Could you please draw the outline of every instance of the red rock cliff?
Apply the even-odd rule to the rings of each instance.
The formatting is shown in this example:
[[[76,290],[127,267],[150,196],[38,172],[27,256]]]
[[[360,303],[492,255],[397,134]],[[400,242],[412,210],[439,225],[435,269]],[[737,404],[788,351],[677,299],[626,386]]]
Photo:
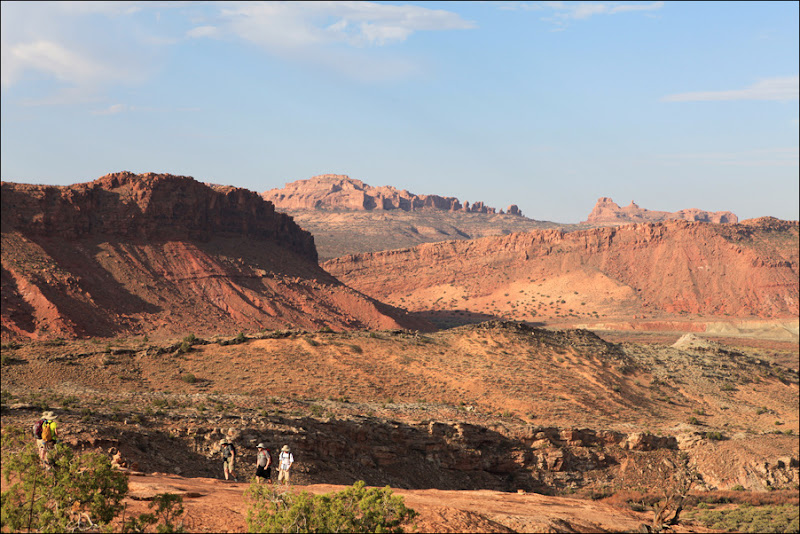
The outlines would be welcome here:
[[[313,236],[296,225],[290,216],[276,212],[274,206],[252,191],[231,187],[210,187],[189,177],[150,173],[138,175],[128,172],[108,174],[92,182],[68,186],[31,185],[2,182],[2,220],[4,228],[8,225],[30,234],[75,238],[96,235],[126,236],[147,239],[184,238],[206,240],[212,235],[230,235],[277,240],[284,246],[314,261],[317,257]]]

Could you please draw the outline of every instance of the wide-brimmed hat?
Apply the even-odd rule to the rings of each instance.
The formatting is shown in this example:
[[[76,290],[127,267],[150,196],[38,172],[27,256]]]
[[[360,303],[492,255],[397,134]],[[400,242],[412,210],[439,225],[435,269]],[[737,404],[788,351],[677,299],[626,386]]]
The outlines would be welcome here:
[[[41,417],[45,419],[51,420],[55,419],[59,416],[58,415],[51,411],[44,411]]]
[[[230,441],[228,439],[224,439],[219,443],[222,445],[230,444]]]
[[[257,448],[260,448],[265,449],[266,447],[263,443],[259,443],[257,446]]]
[[[284,445],[281,450],[284,452],[289,452],[290,450],[289,446],[288,445]]]

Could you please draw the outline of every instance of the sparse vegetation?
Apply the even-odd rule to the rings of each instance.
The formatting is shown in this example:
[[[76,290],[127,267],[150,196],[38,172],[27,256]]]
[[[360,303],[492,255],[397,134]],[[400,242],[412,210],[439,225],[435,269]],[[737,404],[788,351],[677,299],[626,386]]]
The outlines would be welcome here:
[[[27,433],[19,427],[3,428],[2,439],[2,456],[3,472],[8,488],[2,495],[2,529],[12,531],[33,530],[47,532],[61,532],[81,530],[92,525],[101,526],[109,524],[123,508],[122,501],[128,490],[127,475],[113,469],[107,456],[94,453],[76,454],[67,446],[58,443],[48,457],[51,468],[47,471],[41,464],[33,443],[26,439]]]
[[[198,381],[197,380],[196,376],[192,373],[187,372],[181,375],[181,379],[185,382],[190,384],[194,384]]]
[[[358,481],[351,487],[339,492],[320,495],[313,495],[307,492],[296,494],[265,484],[251,484],[244,494],[250,505],[247,516],[248,532],[403,532],[403,526],[411,521],[418,513],[405,506],[402,497],[393,495],[391,488],[367,488],[363,481]]]
[[[686,515],[693,519],[701,522],[707,527],[732,532],[761,533],[790,533],[800,531],[800,521],[797,505],[772,505],[757,507],[745,504],[732,509],[716,510],[699,510]]]
[[[153,513],[144,513],[129,520],[124,520],[121,528],[121,532],[126,533],[143,533],[149,531],[147,530],[156,525],[156,532],[163,533],[181,533],[186,531],[181,522],[176,524],[176,521],[184,514],[184,509],[182,505],[183,499],[180,495],[168,493],[162,493],[154,496],[148,506],[151,510],[155,509]]]

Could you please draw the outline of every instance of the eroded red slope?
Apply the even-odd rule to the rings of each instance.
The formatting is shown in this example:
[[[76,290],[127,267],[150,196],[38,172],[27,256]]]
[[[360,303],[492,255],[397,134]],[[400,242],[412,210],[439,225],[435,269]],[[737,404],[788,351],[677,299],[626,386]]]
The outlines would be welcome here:
[[[120,173],[68,187],[41,186],[2,183],[2,337],[113,336],[129,334],[173,335],[226,333],[264,328],[397,328],[426,326],[405,318],[402,312],[372,300],[344,286],[317,265],[313,237],[255,193],[237,188],[213,188],[189,178],[169,175]]]

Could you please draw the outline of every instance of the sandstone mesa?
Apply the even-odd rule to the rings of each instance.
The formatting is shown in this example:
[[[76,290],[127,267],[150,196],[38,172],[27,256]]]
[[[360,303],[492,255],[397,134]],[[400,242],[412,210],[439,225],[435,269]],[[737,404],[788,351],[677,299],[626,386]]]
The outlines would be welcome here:
[[[412,211],[429,209],[449,211],[461,211],[471,213],[496,213],[496,209],[488,206],[479,201],[472,204],[468,202],[462,204],[456,197],[444,197],[436,195],[417,195],[404,190],[400,191],[391,186],[373,187],[359,180],[353,179],[346,175],[324,174],[286,184],[283,189],[274,189],[264,192],[262,196],[273,203],[277,208],[293,210],[302,209],[329,210],[395,210]],[[517,205],[511,204],[505,213],[512,215],[523,215]]]
[[[627,206],[622,208],[607,197],[600,197],[584,224],[622,224],[665,221],[674,219],[701,222],[724,223],[738,223],[738,217],[729,211],[715,212],[709,212],[695,208],[680,210],[676,212],[654,211],[641,208],[633,201]]]

